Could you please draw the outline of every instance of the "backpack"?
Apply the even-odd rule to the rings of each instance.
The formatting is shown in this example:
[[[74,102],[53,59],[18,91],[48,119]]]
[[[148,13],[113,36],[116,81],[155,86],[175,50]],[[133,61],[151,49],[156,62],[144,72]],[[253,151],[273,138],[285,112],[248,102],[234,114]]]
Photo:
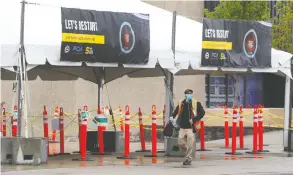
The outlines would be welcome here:
[[[196,115],[197,117],[197,101],[193,99],[192,100],[192,110],[194,118]],[[182,108],[183,101],[179,101],[178,106],[178,114],[177,112],[178,117],[177,122],[176,120],[178,126],[179,126],[179,122],[180,118],[179,120],[182,110],[181,112]],[[200,129],[200,120],[198,121],[194,121],[194,120],[193,118],[194,123],[193,121],[193,126],[194,132],[198,132]]]

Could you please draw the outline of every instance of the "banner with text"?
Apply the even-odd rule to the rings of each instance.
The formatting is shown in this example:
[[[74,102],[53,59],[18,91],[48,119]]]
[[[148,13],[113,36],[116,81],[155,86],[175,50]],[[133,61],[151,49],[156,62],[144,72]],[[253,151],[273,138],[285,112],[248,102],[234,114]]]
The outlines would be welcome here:
[[[149,58],[150,42],[149,15],[145,14],[117,13],[119,12],[107,12],[66,8],[61,8],[62,32],[61,57],[60,60],[65,61],[78,62],[82,61],[91,62],[111,63],[134,64],[146,64]]]
[[[201,65],[211,67],[219,67],[242,68],[252,67],[257,68],[264,68],[271,67],[271,51],[272,33],[271,24],[263,22],[241,21],[228,20],[218,19],[203,19],[202,47]]]

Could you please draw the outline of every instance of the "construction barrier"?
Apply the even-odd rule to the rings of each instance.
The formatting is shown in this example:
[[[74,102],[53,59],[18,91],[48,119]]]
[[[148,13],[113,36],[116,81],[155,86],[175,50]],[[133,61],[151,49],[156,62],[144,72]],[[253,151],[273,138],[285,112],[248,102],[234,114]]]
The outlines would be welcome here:
[[[15,137],[17,136],[18,124],[18,109],[16,105],[14,107],[12,119],[12,136]]]
[[[243,109],[241,105],[240,104],[239,111],[239,117],[240,115],[239,120],[239,148],[236,150],[248,150],[248,149],[244,147],[244,129],[243,114]]]
[[[264,137],[263,135],[265,127],[282,128],[275,120],[282,120],[283,118],[269,112],[260,105],[255,107],[255,109],[243,109],[242,106],[235,106],[233,109],[232,116],[227,106],[223,106],[223,109],[218,109],[221,114],[212,113],[207,110],[206,115],[200,122],[201,129],[199,133],[200,141],[200,148],[198,151],[208,150],[209,146],[205,141],[206,139],[210,140],[211,136],[210,133],[206,134],[205,132],[211,132],[209,128],[214,120],[220,120],[222,128],[220,132],[223,132],[224,143],[223,144],[225,148],[231,149],[231,154],[237,154],[236,150],[245,150],[244,136],[247,128],[251,126],[250,121],[253,125],[253,142],[252,153],[255,154],[258,152],[266,152],[269,150],[264,150]],[[126,108],[125,115],[122,115],[122,109],[114,110],[113,113],[114,117],[110,120],[110,115],[109,108],[106,107],[100,110],[102,114],[109,122],[108,126],[101,126],[99,122],[93,125],[93,118],[97,110],[87,111],[89,116],[86,121],[87,125],[86,126],[87,131],[94,131],[98,133],[98,139],[97,143],[100,147],[96,150],[101,155],[105,154],[105,147],[103,147],[103,134],[105,130],[111,130],[111,125],[120,125],[120,129],[124,131],[125,137],[125,147],[123,158],[131,159],[130,152],[130,144],[132,140],[139,141],[141,149],[136,152],[149,152],[146,142],[150,142],[148,139],[148,134],[152,135],[151,136],[151,155],[145,155],[154,157],[158,156],[157,142],[158,144],[157,136],[158,132],[160,134],[163,129],[160,125],[164,124],[165,112],[165,106],[163,111],[157,111],[154,105],[152,108],[152,112],[148,114],[142,112],[141,108],[139,108],[138,112],[130,113],[128,105]],[[82,111],[79,110],[76,114],[65,113],[62,107],[56,111],[60,112],[57,116],[54,112],[54,118],[58,118],[60,130],[56,129],[54,135],[54,130],[49,130],[49,120],[51,119],[45,105],[41,116],[29,117],[30,126],[32,126],[32,122],[40,120],[43,124],[43,128],[39,127],[34,129],[41,131],[39,132],[48,139],[50,139],[50,133],[53,131],[51,140],[60,141],[60,153],[63,154],[67,143],[65,140],[69,136],[76,137],[79,142],[79,150],[75,153],[81,153],[80,150],[84,149],[81,132],[84,123],[81,116]],[[17,116],[15,108],[12,113],[9,113],[3,109],[2,119],[2,131],[3,136],[14,135],[15,131],[13,123],[13,116]],[[265,114],[272,117],[274,120],[265,123],[263,115]],[[230,122],[232,125],[232,138],[229,138],[229,124]],[[133,133],[137,131],[138,135],[132,135],[130,141],[130,129]],[[8,121],[7,116],[12,116],[12,125]],[[251,119],[252,111],[254,111],[253,120]],[[51,149],[54,149],[55,143],[54,145],[50,145]],[[239,144],[235,144],[238,142],[237,135],[239,138]],[[232,145],[228,142],[232,139]],[[269,123],[275,123],[275,126]],[[237,133],[237,128],[239,131],[239,135]],[[93,126],[89,126],[91,122]],[[224,122],[224,129],[223,126],[223,120]],[[75,124],[75,130],[73,129]]]
[[[7,120],[5,107],[4,109],[3,107],[3,111],[2,124],[2,136],[5,137],[8,135],[5,133],[7,133],[6,124]]]
[[[145,133],[144,128],[144,127],[142,115],[141,108],[139,108],[138,116],[139,118],[139,122],[140,136],[141,146],[141,150],[137,150],[136,152],[150,152],[150,150],[146,150],[145,138],[144,131]]]
[[[125,136],[124,141],[125,141],[124,144],[124,156],[120,156],[116,158],[118,159],[136,159],[136,157],[131,157],[130,154],[130,122],[129,124],[130,116],[130,110],[128,104],[125,109],[125,131],[124,138]]]
[[[47,140],[47,142],[49,143],[49,132],[48,119],[48,115],[45,104],[44,106],[43,115],[43,122],[44,136]],[[50,149],[49,144],[48,145],[47,143],[47,155],[50,155],[50,152],[49,149],[50,151],[49,147]]]
[[[63,107],[60,107],[59,119],[59,123],[60,137],[60,153],[56,155],[68,155],[71,153],[65,153],[65,142],[64,127],[64,116]]]
[[[152,107],[152,148],[151,153],[153,154],[149,155],[145,155],[145,157],[157,157],[157,124],[156,120],[157,120],[156,106],[154,104]]]
[[[81,110],[81,120],[80,137],[80,143],[81,141],[80,148],[80,158],[74,159],[71,160],[75,161],[94,161],[94,159],[90,158],[87,157],[86,145],[87,135],[87,123],[89,115],[88,112],[88,107],[86,106],[85,105],[82,112]]]
[[[227,152],[224,154],[233,155],[241,155],[241,153],[236,152],[236,143],[237,139],[236,141],[237,133],[237,107],[238,106],[234,105],[233,114],[232,132],[232,139],[231,152]]]
[[[57,119],[59,114],[59,108],[57,105],[55,108],[54,115],[54,119]],[[55,128],[52,132],[52,143],[55,143],[56,141],[56,132]]]
[[[210,151],[212,150],[206,149],[205,148],[205,131],[204,133],[205,129],[204,122],[202,119],[200,122],[200,131],[199,129],[200,135],[200,149],[196,150],[199,151]]]
[[[257,106],[254,106],[254,110],[253,123],[253,147],[252,151],[247,152],[245,153],[252,154],[258,154],[261,152],[258,152],[258,110]]]
[[[224,106],[224,113],[225,117],[224,128],[225,145],[225,148],[229,148],[229,128],[228,113],[228,107],[226,106]]]
[[[104,114],[105,110],[102,109],[101,111],[100,106],[98,106],[97,112],[97,116],[95,116],[95,120],[97,121],[97,128],[98,136],[97,140],[98,142],[99,148],[98,152],[93,152],[90,154],[95,155],[110,155],[110,153],[105,153],[104,148],[104,131],[106,130],[106,126],[108,122],[108,120]]]
[[[259,131],[258,129],[259,133],[258,132],[259,140],[259,147],[258,152],[269,152],[269,150],[264,150],[263,147],[264,146],[263,139],[264,141],[263,135],[264,131],[263,126],[263,106],[261,105],[259,105],[258,114],[258,123]]]

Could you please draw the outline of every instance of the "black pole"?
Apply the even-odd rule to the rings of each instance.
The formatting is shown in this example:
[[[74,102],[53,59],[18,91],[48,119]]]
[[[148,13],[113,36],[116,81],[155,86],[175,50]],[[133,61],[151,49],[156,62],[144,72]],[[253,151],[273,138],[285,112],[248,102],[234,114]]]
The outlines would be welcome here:
[[[206,74],[206,107],[209,108],[210,108],[210,74]]]
[[[228,95],[229,91],[228,92],[229,85],[228,76],[229,75],[225,74],[225,81],[224,79],[225,83],[225,105],[229,106],[228,105],[228,99],[229,93]]]
[[[22,0],[21,13],[20,38],[20,57],[21,61],[18,63],[22,63],[18,66],[20,67],[20,65],[22,69],[18,68],[19,71],[17,72],[19,73],[18,84],[19,89],[18,92],[18,129],[17,136],[21,136],[22,124],[22,111],[23,105],[22,100],[22,95],[23,95],[21,83],[22,83],[21,74],[23,75],[24,67],[23,65],[26,64],[23,62],[24,52],[24,27],[25,9],[25,0]]]

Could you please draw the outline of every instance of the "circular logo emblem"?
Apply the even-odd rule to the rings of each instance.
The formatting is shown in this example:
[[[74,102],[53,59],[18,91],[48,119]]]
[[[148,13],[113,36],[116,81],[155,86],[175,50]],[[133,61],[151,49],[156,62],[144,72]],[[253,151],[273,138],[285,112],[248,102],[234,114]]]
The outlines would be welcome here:
[[[209,59],[209,53],[207,51],[205,54],[205,59]]]
[[[69,53],[70,51],[70,46],[67,45],[64,49],[65,54],[66,53]]]
[[[253,58],[255,55],[257,51],[258,41],[256,33],[253,29],[251,29],[245,34],[243,42],[243,48],[245,55],[249,58]]]
[[[120,47],[122,52],[126,54],[130,53],[133,49],[135,44],[135,35],[133,30],[129,22],[123,22],[120,27],[119,37]]]

